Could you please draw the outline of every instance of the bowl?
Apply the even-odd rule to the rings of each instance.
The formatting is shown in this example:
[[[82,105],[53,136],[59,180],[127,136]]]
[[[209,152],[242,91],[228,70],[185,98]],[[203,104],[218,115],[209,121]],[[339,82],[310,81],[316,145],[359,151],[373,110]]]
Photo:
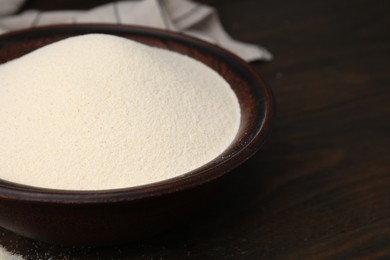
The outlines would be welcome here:
[[[18,184],[0,179],[0,226],[28,238],[65,245],[112,245],[142,239],[173,227],[185,219],[206,204],[211,194],[216,191],[224,175],[253,155],[262,145],[269,131],[271,119],[274,111],[272,93],[262,78],[244,61],[218,46],[178,33],[143,27],[94,24],[81,24],[40,27],[8,33],[0,36],[0,63],[14,59],[45,45],[68,37],[90,33],[104,33],[123,37],[154,46],[182,53],[200,61],[219,73],[231,86],[238,98],[242,115],[238,133],[231,145],[217,158],[207,164],[184,175],[156,183],[129,188],[95,191],[76,191],[48,189]]]

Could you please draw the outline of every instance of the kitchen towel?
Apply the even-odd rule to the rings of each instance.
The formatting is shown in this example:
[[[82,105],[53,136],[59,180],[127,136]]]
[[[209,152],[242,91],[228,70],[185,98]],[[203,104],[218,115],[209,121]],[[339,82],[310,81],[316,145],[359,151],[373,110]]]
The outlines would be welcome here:
[[[44,25],[82,23],[109,23],[146,26],[181,32],[221,46],[236,54],[247,61],[263,60],[267,61],[272,60],[272,54],[266,49],[257,45],[245,43],[235,40],[228,35],[221,24],[217,11],[212,7],[187,0],[150,0],[124,1],[114,2],[93,8],[89,10],[77,10],[49,11],[43,12],[36,10],[28,10],[16,15],[11,15],[18,10],[25,0],[0,0],[0,33],[20,29]]]

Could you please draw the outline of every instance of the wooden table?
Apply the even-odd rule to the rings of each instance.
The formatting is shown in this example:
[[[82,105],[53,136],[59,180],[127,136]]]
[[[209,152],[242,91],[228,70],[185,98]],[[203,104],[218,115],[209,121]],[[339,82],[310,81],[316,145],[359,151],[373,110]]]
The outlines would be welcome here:
[[[226,178],[227,183],[223,191],[212,200],[208,211],[200,214],[188,224],[170,232],[151,239],[122,246],[103,248],[65,248],[33,242],[0,229],[0,243],[32,259],[37,257],[61,259],[65,256],[78,259],[173,259],[323,259],[390,258],[390,85],[390,29],[389,2],[363,0],[349,1],[327,0],[301,0],[227,1],[204,1],[216,7],[226,28],[232,36],[240,40],[265,45],[275,54],[275,60],[268,63],[259,62],[252,64],[267,80],[273,88],[277,103],[277,115],[271,136],[262,150]],[[70,8],[87,8],[109,1],[45,0],[31,0],[24,8],[39,8],[43,10]]]

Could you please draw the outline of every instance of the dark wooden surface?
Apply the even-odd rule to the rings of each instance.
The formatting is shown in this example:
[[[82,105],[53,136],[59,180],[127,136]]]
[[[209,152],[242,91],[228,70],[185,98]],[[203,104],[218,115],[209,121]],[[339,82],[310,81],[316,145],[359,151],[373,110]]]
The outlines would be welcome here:
[[[209,210],[200,214],[188,224],[161,236],[127,245],[108,248],[76,248],[66,249],[34,242],[16,236],[6,231],[0,231],[0,240],[22,253],[45,258],[67,256],[79,259],[150,259],[373,259],[390,259],[390,85],[390,29],[389,2],[364,0],[346,1],[298,0],[204,1],[217,7],[224,25],[233,37],[241,40],[264,45],[274,53],[276,59],[269,63],[258,63],[252,64],[268,81],[273,88],[278,107],[272,135],[264,148],[254,157],[227,177],[227,184],[222,192],[213,198]],[[32,0],[25,8],[55,9],[60,8],[86,8],[108,1],[44,0]]]

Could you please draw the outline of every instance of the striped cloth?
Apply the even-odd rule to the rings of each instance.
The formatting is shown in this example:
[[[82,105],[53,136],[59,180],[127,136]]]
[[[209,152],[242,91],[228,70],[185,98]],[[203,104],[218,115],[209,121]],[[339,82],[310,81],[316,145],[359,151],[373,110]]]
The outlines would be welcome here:
[[[105,23],[126,24],[147,26],[185,33],[219,45],[235,53],[247,61],[261,60],[272,61],[272,54],[264,48],[256,45],[240,42],[235,40],[228,35],[222,26],[217,13],[215,9],[209,6],[186,0],[139,0],[137,1],[126,1],[114,2],[85,11],[78,10],[72,11],[57,11],[41,12],[37,10],[28,10],[18,15],[4,16],[0,19],[0,33],[19,29],[52,24],[91,23]],[[24,0],[0,0],[0,15],[13,12],[22,4]],[[3,6],[8,8],[4,11]],[[14,6],[12,9],[12,2]]]

